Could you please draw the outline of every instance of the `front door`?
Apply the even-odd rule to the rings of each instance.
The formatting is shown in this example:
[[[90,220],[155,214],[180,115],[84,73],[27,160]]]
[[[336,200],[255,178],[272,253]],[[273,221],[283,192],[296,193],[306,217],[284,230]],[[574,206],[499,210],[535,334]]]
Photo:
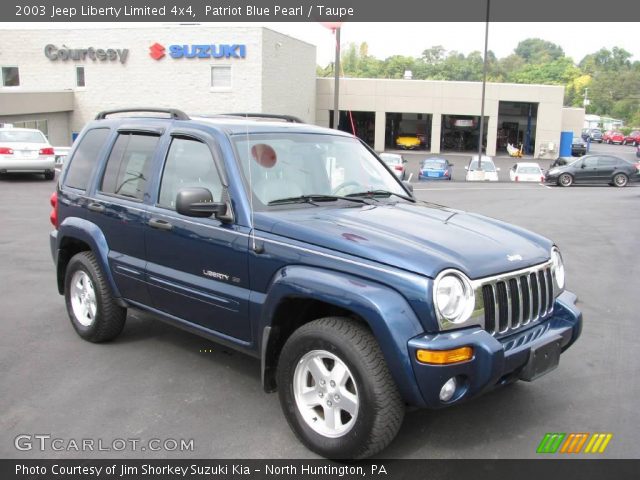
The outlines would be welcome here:
[[[575,175],[575,179],[576,183],[587,183],[591,182],[596,181],[597,177],[597,168],[598,156],[590,156],[582,159],[582,165],[576,170]]]
[[[234,224],[225,224],[214,218],[195,218],[182,215],[175,211],[176,196],[180,189],[188,187],[204,187],[211,191],[214,201],[219,202],[223,193],[223,187],[219,170],[222,166],[221,162],[215,163],[211,139],[173,134],[167,154],[155,204],[149,208],[149,218],[146,230],[147,272],[153,307],[172,316],[200,325],[211,331],[246,342],[251,341],[251,333],[248,309],[249,289],[248,266],[248,231]]]

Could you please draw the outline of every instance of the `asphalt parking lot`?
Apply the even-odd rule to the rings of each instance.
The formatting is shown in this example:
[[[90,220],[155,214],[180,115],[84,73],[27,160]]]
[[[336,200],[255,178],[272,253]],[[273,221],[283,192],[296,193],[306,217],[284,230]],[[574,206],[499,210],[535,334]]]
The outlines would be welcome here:
[[[55,285],[55,275],[48,244],[50,206],[47,201],[55,185],[33,175],[0,179],[0,271],[3,300],[0,327],[0,421],[2,458],[208,458],[314,458],[294,437],[281,412],[277,396],[261,391],[259,362],[154,320],[143,314],[131,311],[123,334],[113,343],[96,345],[83,341],[74,333]],[[558,369],[532,383],[521,382],[444,411],[409,411],[398,437],[383,454],[382,458],[531,458],[546,432],[610,432],[614,436],[602,458],[640,458],[637,406],[640,397],[637,301],[640,275],[637,259],[640,243],[640,185],[620,189],[606,186],[547,187],[535,184],[449,182],[415,184],[415,195],[421,199],[481,213],[523,226],[554,239],[564,253],[569,289],[577,293],[584,316],[583,337],[563,355]],[[17,451],[13,441],[19,434],[45,434],[64,439],[101,439],[110,446],[113,439],[193,439],[195,449],[187,452],[115,451]],[[464,158],[456,156],[456,178],[464,172]],[[503,176],[515,160],[498,159]],[[597,146],[614,152],[633,151],[631,147]],[[418,154],[412,156],[410,168],[417,168]]]

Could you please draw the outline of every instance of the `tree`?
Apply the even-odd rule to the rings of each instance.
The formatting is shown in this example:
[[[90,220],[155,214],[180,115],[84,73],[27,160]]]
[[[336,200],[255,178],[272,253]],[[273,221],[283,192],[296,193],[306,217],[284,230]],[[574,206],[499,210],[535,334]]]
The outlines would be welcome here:
[[[525,61],[525,63],[540,64],[560,59],[565,56],[562,48],[557,44],[537,38],[529,38],[518,43],[517,47],[515,48],[514,53]]]

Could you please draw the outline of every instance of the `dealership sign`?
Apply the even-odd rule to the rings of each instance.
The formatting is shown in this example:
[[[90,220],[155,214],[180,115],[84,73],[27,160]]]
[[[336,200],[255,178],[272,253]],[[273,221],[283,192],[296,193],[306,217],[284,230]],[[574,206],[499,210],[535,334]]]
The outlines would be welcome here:
[[[64,61],[68,60],[83,61],[87,59],[103,62],[119,60],[123,65],[128,57],[129,49],[120,49],[108,48],[106,49],[90,47],[73,49],[63,45],[63,48],[59,48],[55,45],[49,44],[44,47],[44,55],[52,61],[60,60]]]
[[[176,45],[168,46],[168,53],[170,57],[175,59],[184,58],[204,58],[209,59],[214,58],[218,59],[227,58],[246,58],[246,45],[242,44],[203,44],[181,45]],[[156,42],[150,48],[149,54],[154,60],[159,60],[165,56],[167,49],[162,45]]]

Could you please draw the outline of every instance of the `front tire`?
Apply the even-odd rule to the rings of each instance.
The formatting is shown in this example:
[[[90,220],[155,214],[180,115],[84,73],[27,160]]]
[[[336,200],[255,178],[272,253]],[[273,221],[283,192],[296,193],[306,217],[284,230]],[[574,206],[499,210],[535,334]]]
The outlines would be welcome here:
[[[572,185],[574,180],[573,181],[573,177],[569,174],[567,173],[563,173],[558,179],[558,185],[564,187],[568,187]]]
[[[301,442],[311,450],[327,458],[356,459],[371,456],[385,448],[395,437],[401,425],[404,414],[404,405],[378,344],[371,332],[363,325],[351,319],[342,317],[328,317],[305,324],[291,335],[282,350],[278,363],[277,380],[281,405],[288,423]]]
[[[112,296],[110,288],[103,275],[95,256],[92,252],[86,251],[77,254],[70,260],[65,273],[65,298],[68,315],[73,326],[79,336],[88,341],[96,343],[111,340],[119,335],[124,327],[126,316],[126,309],[117,305]]]
[[[628,178],[625,174],[621,173],[617,173],[613,178],[613,184],[617,187],[625,187],[628,183]]]

